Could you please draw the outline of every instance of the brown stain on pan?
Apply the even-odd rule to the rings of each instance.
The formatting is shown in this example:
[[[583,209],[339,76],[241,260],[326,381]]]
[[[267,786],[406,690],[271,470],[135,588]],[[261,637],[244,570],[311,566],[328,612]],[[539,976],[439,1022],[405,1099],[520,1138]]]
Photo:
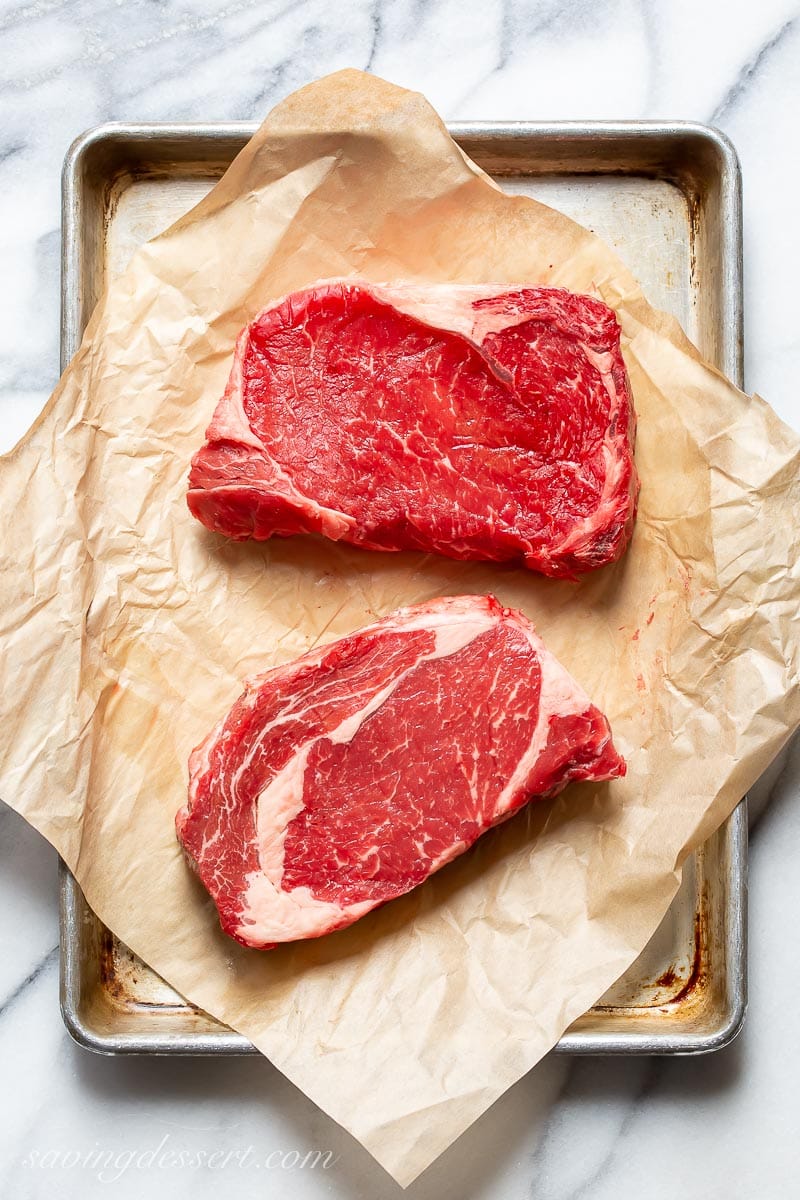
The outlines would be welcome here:
[[[655,987],[665,990],[673,988],[680,978],[671,966],[665,971],[655,981]]]
[[[652,1004],[625,1007],[625,1019],[650,1018],[654,1009],[673,1015],[680,1009],[685,1016],[685,1010],[700,1006],[704,1001],[709,981],[709,951],[707,911],[707,896],[704,889],[699,909],[694,918],[693,949],[688,975],[684,975],[672,964],[648,986],[659,991],[668,991],[680,983],[679,990],[665,998],[654,1000]],[[619,1014],[620,1010],[617,1006],[597,1004],[590,1010],[595,1013]]]
[[[703,209],[702,204],[702,198],[694,188],[687,186],[685,193],[688,217],[689,239],[689,260],[690,280],[694,284],[697,278],[697,239],[702,226]]]
[[[708,947],[706,913],[706,899],[704,895],[700,910],[694,917],[694,953],[689,975],[679,992],[670,998],[668,1002],[671,1006],[682,1005],[699,1001],[701,995],[706,989],[708,981]],[[671,971],[663,973],[667,976]]]
[[[107,996],[113,1001],[124,1004],[128,998],[124,987],[115,967],[115,939],[108,929],[103,928],[101,932],[98,959],[100,983]]]
[[[198,1010],[182,1001],[169,1002],[162,994],[158,994],[158,977],[131,951],[108,930],[102,926],[98,950],[98,966],[100,986],[108,1002],[117,1009],[126,1011],[167,1010],[198,1014]],[[156,992],[151,999],[146,994],[151,987],[156,980]]]

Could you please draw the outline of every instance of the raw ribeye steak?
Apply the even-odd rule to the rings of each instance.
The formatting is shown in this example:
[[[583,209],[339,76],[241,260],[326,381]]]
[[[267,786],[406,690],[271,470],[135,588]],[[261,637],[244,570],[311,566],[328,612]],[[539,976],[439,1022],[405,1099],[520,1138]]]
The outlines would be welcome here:
[[[616,316],[601,300],[551,288],[446,285],[380,286],[360,282],[336,281],[314,285],[264,310],[240,335],[229,382],[191,468],[188,501],[192,513],[208,527],[237,540],[312,532],[375,550],[423,549],[460,559],[515,560],[546,575],[571,577],[614,560],[622,554],[632,532],[638,487],[633,458],[634,416]]]
[[[528,620],[492,597],[442,598],[401,610],[348,636],[248,681],[243,696],[191,756],[189,798],[176,820],[179,839],[218,908],[223,929],[242,944],[259,948],[320,935],[349,924],[377,906],[409,891],[534,797],[554,794],[572,780],[605,780],[624,774],[626,765],[613,746],[608,721],[542,643]]]

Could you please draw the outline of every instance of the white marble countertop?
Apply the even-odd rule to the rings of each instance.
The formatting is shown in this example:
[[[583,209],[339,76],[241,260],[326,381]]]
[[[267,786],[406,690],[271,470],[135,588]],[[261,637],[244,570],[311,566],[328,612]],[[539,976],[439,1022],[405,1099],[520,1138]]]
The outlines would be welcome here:
[[[43,405],[58,375],[59,173],[65,150],[77,133],[104,120],[257,119],[294,86],[349,64],[423,91],[447,119],[683,118],[716,124],[733,139],[744,171],[746,383],[800,428],[800,350],[795,293],[800,247],[795,187],[800,187],[800,10],[796,0],[671,0],[482,0],[341,0],[161,0],[2,0],[0,7],[0,235],[4,273],[0,302],[0,451],[11,447]],[[262,1060],[100,1059],[73,1045],[58,1016],[56,854],[13,813],[0,812],[0,1067],[0,1194],[11,1197],[263,1196],[385,1200],[403,1194],[361,1148]],[[413,1200],[555,1200],[696,1197],[762,1198],[794,1195],[800,1186],[795,1087],[800,1061],[791,997],[800,976],[800,947],[793,930],[800,894],[795,848],[800,825],[800,743],[796,740],[757,789],[751,806],[750,1009],[743,1033],[726,1051],[695,1059],[548,1059],[518,1084],[405,1194]],[[333,1151],[328,1167],[291,1167],[311,1150]],[[158,1147],[177,1151],[172,1166],[157,1166]]]

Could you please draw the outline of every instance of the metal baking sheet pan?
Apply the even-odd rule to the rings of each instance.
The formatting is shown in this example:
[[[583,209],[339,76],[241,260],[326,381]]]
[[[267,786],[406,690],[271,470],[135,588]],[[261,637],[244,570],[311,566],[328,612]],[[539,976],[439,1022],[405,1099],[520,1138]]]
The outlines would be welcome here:
[[[654,304],[673,313],[705,356],[738,384],[742,383],[741,247],[740,173],[735,153],[724,137],[712,129],[687,123],[519,123],[451,125],[451,133],[470,156],[508,191],[532,196],[555,207],[600,234],[620,253]],[[556,1049],[576,1053],[697,1053],[724,1046],[740,1029],[745,1007],[746,816],[744,803],[687,864],[681,888],[664,920],[642,955],[608,993],[567,1031]],[[73,356],[105,281],[123,270],[135,248],[179,218],[212,187],[257,126],[236,123],[207,125],[105,125],[83,135],[68,152],[63,178],[62,366]],[[247,1040],[186,1003],[105,928],[86,903],[74,878],[61,864],[61,1003],[66,1026],[81,1045],[105,1053],[255,1054]]]

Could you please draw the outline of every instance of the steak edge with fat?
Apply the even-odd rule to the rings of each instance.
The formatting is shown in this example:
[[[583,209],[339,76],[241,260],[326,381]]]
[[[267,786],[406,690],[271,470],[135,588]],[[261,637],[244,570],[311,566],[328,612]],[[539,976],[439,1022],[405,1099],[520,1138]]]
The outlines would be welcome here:
[[[246,682],[244,694],[190,757],[189,803],[177,813],[176,827],[181,844],[217,906],[223,930],[244,945],[264,949],[292,940],[316,937],[352,923],[378,905],[408,892],[533,798],[555,794],[573,780],[606,780],[625,774],[625,762],[614,748],[607,720],[546,648],[523,613],[504,608],[491,596],[442,598],[399,610],[369,626]]]
[[[572,577],[615,560],[623,553],[633,529],[638,486],[633,457],[635,420],[616,316],[601,300],[555,288],[455,285],[380,285],[344,280],[317,283],[266,308],[239,336],[229,382],[190,470],[189,509],[204,525],[237,540],[314,533],[375,550],[428,550],[459,559],[514,560],[549,576]]]

